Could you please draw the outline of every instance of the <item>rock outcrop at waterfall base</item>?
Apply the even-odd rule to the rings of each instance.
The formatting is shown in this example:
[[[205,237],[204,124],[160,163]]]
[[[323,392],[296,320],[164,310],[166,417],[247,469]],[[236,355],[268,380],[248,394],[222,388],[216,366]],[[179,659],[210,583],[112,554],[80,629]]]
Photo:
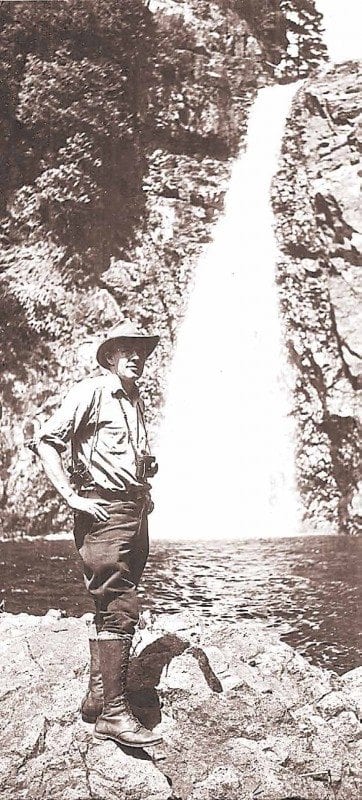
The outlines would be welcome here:
[[[129,695],[135,711],[148,727],[158,726],[164,737],[163,744],[146,752],[125,750],[112,742],[100,743],[93,739],[92,727],[80,721],[79,705],[87,683],[87,631],[84,619],[62,618],[60,612],[51,611],[44,617],[3,614],[0,618],[2,668],[0,682],[0,697],[4,726],[1,738],[0,775],[1,796],[5,800],[121,800],[248,800],[259,797],[268,800],[331,800],[357,800],[359,794],[358,773],[361,753],[362,673],[360,668],[340,676],[313,666],[279,639],[276,633],[252,620],[233,625],[213,623],[206,625],[190,615],[163,615],[140,630],[129,674]]]
[[[300,488],[306,511],[306,530],[357,533],[361,517],[361,496],[358,490],[359,468],[359,382],[361,374],[361,339],[360,318],[362,219],[360,199],[361,108],[362,94],[361,64],[353,62],[336,66],[307,81],[296,97],[287,126],[281,166],[273,186],[273,200],[281,255],[278,272],[282,311],[284,316],[290,357],[296,371],[297,387],[295,402],[295,413],[299,426],[298,464]]]

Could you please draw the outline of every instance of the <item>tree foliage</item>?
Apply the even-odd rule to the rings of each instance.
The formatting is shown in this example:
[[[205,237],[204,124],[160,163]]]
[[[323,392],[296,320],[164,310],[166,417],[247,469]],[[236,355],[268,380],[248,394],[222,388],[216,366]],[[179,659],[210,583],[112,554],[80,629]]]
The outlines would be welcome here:
[[[316,9],[314,0],[280,0],[280,6],[286,20],[286,30],[289,43],[287,49],[285,61],[285,73],[300,77],[304,77],[313,69],[318,67],[322,61],[327,59],[327,48],[323,41],[322,16]]]
[[[278,63],[282,55],[285,51],[286,43],[286,29],[285,18],[281,10],[279,0],[235,0],[235,9],[239,14],[243,18],[249,23],[251,30],[258,39],[263,45],[272,63]]]
[[[225,5],[234,9],[241,17],[247,21],[253,33],[262,44],[271,62],[277,64],[282,61],[284,77],[291,79],[296,76],[305,76],[325,59],[327,54],[327,49],[323,42],[322,15],[317,11],[314,0],[219,0]]]
[[[5,290],[15,295],[24,306],[32,327],[42,319],[39,302],[42,296],[44,308],[49,304],[49,273],[47,290],[39,272],[39,243],[54,254],[42,265],[51,268],[54,295],[60,294],[68,273],[72,280],[92,282],[93,276],[107,265],[112,252],[120,254],[130,246],[136,225],[142,215],[142,183],[144,170],[143,139],[148,122],[148,92],[152,79],[151,56],[154,39],[152,17],[140,0],[71,0],[59,2],[0,3],[0,73],[3,81],[1,124],[5,155],[2,168],[2,259],[5,270]],[[27,293],[34,296],[34,303],[27,299]],[[17,258],[20,247],[24,257]]]

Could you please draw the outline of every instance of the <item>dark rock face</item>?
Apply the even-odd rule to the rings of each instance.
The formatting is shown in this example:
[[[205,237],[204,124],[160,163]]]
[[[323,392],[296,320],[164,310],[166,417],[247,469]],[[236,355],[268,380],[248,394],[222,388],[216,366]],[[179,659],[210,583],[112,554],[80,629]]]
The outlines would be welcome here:
[[[301,492],[306,511],[306,529],[355,533],[358,525],[358,440],[357,427],[358,421],[357,392],[360,369],[360,348],[358,294],[359,269],[361,265],[361,214],[359,198],[360,173],[359,168],[360,138],[361,74],[358,62],[337,66],[308,81],[300,91],[294,103],[286,134],[282,164],[274,185],[273,193],[281,255],[278,271],[281,305],[286,324],[289,350],[297,374],[297,392],[295,408],[300,434],[298,461]]]
[[[27,798],[62,800],[120,800],[249,800],[252,795],[274,800],[297,797],[313,800],[326,800],[336,794],[340,800],[358,800],[358,767],[360,750],[361,670],[354,670],[341,677],[312,666],[279,639],[276,634],[251,620],[236,626],[219,625],[204,627],[200,621],[187,615],[162,615],[157,621],[147,618],[148,626],[139,632],[129,676],[129,696],[135,712],[149,728],[157,726],[164,736],[164,744],[146,752],[124,750],[111,742],[100,743],[93,739],[92,728],[80,721],[79,704],[87,684],[87,640],[85,619],[64,619],[59,612],[51,611],[44,617],[1,615],[1,663],[0,696],[4,726],[1,736],[0,783],[3,800]]]

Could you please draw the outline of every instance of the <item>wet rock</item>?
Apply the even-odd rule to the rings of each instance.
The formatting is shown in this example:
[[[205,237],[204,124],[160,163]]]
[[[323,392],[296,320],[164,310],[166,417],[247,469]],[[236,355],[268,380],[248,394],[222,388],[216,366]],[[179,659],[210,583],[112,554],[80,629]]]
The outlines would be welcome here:
[[[136,713],[148,727],[155,727],[163,733],[163,745],[144,751],[130,751],[111,742],[94,741],[91,726],[81,723],[79,705],[88,680],[86,619],[65,619],[54,612],[43,617],[3,614],[0,618],[2,672],[0,681],[3,727],[1,736],[0,783],[3,800],[34,798],[58,800],[117,800],[121,797],[144,800],[249,800],[253,795],[275,800],[291,797],[325,800],[337,791],[339,800],[353,800],[358,797],[358,767],[360,727],[356,712],[361,683],[360,670],[354,670],[343,677],[315,667],[279,640],[275,632],[253,621],[243,621],[238,627],[204,622],[188,614],[163,615],[155,619],[145,614],[147,625],[137,632],[129,679],[129,696]]]

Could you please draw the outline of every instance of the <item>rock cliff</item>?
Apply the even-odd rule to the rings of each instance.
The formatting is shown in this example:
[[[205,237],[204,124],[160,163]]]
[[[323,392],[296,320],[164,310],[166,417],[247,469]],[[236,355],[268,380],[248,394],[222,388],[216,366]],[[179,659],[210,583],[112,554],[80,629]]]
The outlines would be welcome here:
[[[358,770],[361,748],[360,718],[362,709],[360,668],[341,676],[312,666],[288,646],[280,642],[275,632],[252,621],[243,621],[238,627],[210,623],[209,627],[189,615],[163,615],[139,631],[129,675],[129,695],[134,710],[148,727],[158,726],[164,737],[163,744],[147,752],[126,750],[113,743],[93,740],[92,727],[80,721],[79,704],[87,683],[87,637],[85,619],[63,618],[60,612],[51,611],[44,617],[2,614],[0,618],[2,664],[0,690],[3,727],[1,735],[0,783],[3,800],[51,800],[217,800],[248,800],[259,797],[268,800],[331,800],[357,800],[359,795]]]
[[[273,199],[281,253],[278,272],[282,313],[285,319],[290,356],[296,370],[297,386],[295,412],[299,425],[298,463],[301,495],[305,505],[306,528],[323,532],[357,532],[360,509],[358,494],[358,384],[361,368],[359,311],[362,219],[360,200],[360,161],[361,141],[360,120],[361,98],[361,65],[356,62],[331,67],[307,81],[297,94],[288,123],[281,166],[273,186]]]

